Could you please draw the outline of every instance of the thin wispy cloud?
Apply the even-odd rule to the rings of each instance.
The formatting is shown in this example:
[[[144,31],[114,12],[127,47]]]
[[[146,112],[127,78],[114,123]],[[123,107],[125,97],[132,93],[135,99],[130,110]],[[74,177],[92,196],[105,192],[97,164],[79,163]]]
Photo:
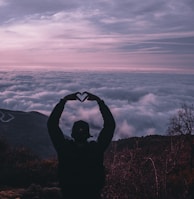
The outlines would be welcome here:
[[[71,1],[54,1],[44,0],[40,1],[16,0],[10,0],[4,1],[0,0],[0,29],[1,45],[0,50],[1,62],[1,66],[21,66],[25,67],[34,66],[48,66],[64,68],[68,68],[70,64],[80,68],[109,67],[115,64],[114,58],[118,60],[117,67],[133,68],[140,69],[144,65],[145,70],[148,65],[153,63],[156,71],[158,67],[166,69],[174,67],[191,70],[193,63],[192,59],[194,51],[194,27],[193,23],[194,13],[194,5],[192,0],[180,1],[182,0],[161,0],[157,1],[149,0],[145,2],[141,0],[129,0],[119,1],[97,0],[81,2],[77,0]],[[177,64],[176,60],[181,55],[182,57],[181,62]],[[146,58],[140,61],[138,57],[143,54]],[[171,64],[166,60],[171,54]],[[187,58],[192,62],[188,63]]]

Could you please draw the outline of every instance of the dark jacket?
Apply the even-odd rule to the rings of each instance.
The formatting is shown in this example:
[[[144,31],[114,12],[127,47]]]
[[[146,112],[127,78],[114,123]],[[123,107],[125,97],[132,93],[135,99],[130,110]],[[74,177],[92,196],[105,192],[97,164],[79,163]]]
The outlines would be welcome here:
[[[112,139],[115,128],[115,122],[113,117],[108,107],[104,103],[103,101],[99,101],[98,103],[104,122],[103,127],[99,134],[97,141],[86,142],[81,144],[74,142],[76,141],[65,139],[64,135],[59,126],[59,120],[64,109],[65,104],[62,99],[55,107],[52,112],[48,120],[48,131],[54,146],[57,152],[58,158],[58,169],[60,186],[61,186],[63,194],[69,196],[66,198],[71,198],[72,194],[80,197],[81,196],[87,193],[87,194],[92,193],[90,194],[99,193],[104,184],[105,176],[104,172],[103,159],[104,153],[106,149],[110,143]],[[72,197],[73,198],[77,197]]]

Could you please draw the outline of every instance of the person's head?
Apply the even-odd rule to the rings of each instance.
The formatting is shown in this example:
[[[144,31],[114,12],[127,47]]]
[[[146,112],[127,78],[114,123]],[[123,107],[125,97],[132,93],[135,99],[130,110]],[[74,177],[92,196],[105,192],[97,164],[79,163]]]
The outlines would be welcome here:
[[[89,132],[89,124],[87,122],[80,120],[78,121],[77,121],[73,124],[71,136],[72,136],[72,139],[73,137],[75,141],[84,142],[90,137],[91,137],[90,133]]]

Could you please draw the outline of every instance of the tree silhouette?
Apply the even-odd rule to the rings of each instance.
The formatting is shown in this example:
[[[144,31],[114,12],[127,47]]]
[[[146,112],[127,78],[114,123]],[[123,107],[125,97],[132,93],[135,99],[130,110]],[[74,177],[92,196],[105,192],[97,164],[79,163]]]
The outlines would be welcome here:
[[[175,115],[170,118],[170,121],[167,132],[168,132],[169,135],[192,135],[190,134],[194,133],[194,106],[192,105],[183,104],[182,106]]]
[[[193,132],[194,134],[194,107],[193,105],[183,104],[181,108],[178,110],[176,114],[171,117],[167,131],[168,135],[172,136],[177,135],[181,135],[180,139],[178,143],[176,143],[178,147],[175,147],[179,149],[183,147],[180,147],[186,143],[190,145],[191,154],[190,157],[190,168],[192,169],[194,165],[193,166],[194,148],[194,143],[192,137]],[[172,144],[170,145],[172,146]],[[172,147],[170,148],[172,149]]]

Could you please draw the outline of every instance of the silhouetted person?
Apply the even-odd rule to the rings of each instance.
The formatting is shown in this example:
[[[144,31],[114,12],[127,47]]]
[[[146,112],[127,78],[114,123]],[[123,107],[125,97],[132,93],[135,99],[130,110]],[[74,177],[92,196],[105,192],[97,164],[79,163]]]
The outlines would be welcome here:
[[[59,181],[61,189],[64,199],[99,199],[101,190],[103,188],[105,180],[105,175],[103,163],[103,159],[104,153],[106,149],[110,143],[112,139],[115,128],[115,122],[113,117],[109,109],[101,99],[95,95],[85,92],[87,95],[87,100],[94,100],[97,102],[104,121],[103,127],[98,136],[97,141],[92,141],[88,142],[87,139],[91,137],[88,123],[81,120],[74,123],[71,135],[74,140],[69,140],[65,138],[59,126],[59,120],[64,109],[64,106],[68,100],[77,100],[77,93],[75,93],[68,95],[62,99],[60,101],[55,107],[52,112],[48,120],[48,131],[54,146],[57,152],[58,158],[58,167]]]

